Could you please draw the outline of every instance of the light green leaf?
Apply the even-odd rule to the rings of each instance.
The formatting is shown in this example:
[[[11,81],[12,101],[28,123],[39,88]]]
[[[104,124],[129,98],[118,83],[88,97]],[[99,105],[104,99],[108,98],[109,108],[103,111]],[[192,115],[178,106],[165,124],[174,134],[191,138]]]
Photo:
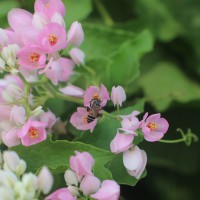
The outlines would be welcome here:
[[[200,86],[196,83],[188,78],[183,72],[172,63],[165,62],[161,62],[156,65],[153,69],[146,74],[140,78],[139,83],[140,85],[143,89],[147,98],[158,111],[162,111],[168,108],[172,102],[173,101],[177,101],[183,103],[185,103],[194,100],[200,99]]]
[[[27,170],[33,172],[35,172],[44,165],[45,165],[51,169],[54,173],[60,173],[65,171],[69,166],[69,160],[70,156],[75,155],[75,151],[77,151],[81,152],[86,151],[90,153],[95,159],[96,160],[95,169],[99,169],[95,171],[95,175],[98,177],[103,178],[102,173],[109,175],[107,176],[109,177],[104,176],[104,178],[110,178],[110,174],[106,168],[103,166],[113,158],[113,153],[98,148],[87,144],[85,144],[78,142],[72,142],[61,140],[63,141],[57,141],[53,142],[48,139],[46,141],[29,147],[20,146],[14,147],[13,146],[12,150],[16,151],[20,157],[21,158],[25,160],[27,164]],[[98,162],[99,159],[104,162]],[[100,165],[97,164],[99,163]]]
[[[67,27],[70,27],[71,23],[75,21],[80,21],[84,19],[91,13],[92,9],[92,4],[91,0],[63,0],[64,5],[65,3],[66,8],[66,12],[65,21],[67,25]]]

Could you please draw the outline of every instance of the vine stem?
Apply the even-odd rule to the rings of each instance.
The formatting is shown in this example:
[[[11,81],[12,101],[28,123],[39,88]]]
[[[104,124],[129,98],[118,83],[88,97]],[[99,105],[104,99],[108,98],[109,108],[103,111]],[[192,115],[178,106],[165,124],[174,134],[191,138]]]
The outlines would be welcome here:
[[[94,0],[94,4],[95,2],[96,7],[103,19],[105,24],[108,26],[112,26],[114,25],[114,21],[113,20],[109,14],[105,7],[101,1],[102,0]]]
[[[174,143],[186,142],[184,143],[188,146],[190,146],[192,141],[197,142],[198,140],[197,134],[196,136],[194,133],[193,134],[189,128],[187,132],[188,133],[185,133],[179,128],[176,130],[181,133],[182,138],[173,140],[159,140],[159,142],[165,143],[176,144]]]

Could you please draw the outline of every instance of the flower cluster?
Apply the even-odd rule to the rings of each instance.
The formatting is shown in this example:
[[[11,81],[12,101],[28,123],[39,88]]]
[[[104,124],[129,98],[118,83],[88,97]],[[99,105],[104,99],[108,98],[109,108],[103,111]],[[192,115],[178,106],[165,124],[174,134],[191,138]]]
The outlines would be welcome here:
[[[27,119],[27,112],[24,106],[21,105],[24,94],[24,84],[18,76],[12,75],[8,75],[2,80],[0,80],[0,86],[1,96],[0,101],[1,105],[0,107],[1,117],[0,130],[2,134],[1,138],[4,144],[5,144],[9,147],[15,146],[21,143],[26,146],[29,146],[45,140],[47,136],[47,133],[50,133],[53,126],[57,120],[56,116],[50,111],[45,112],[39,107],[30,113],[31,116]],[[27,98],[31,106],[32,103],[32,95],[30,94]],[[13,101],[15,104],[13,105]],[[18,106],[17,101],[19,104]]]
[[[0,178],[1,176],[0,183],[0,196],[2,200],[31,200],[38,199],[38,198],[41,193],[45,194],[49,193],[52,187],[53,183],[53,177],[47,167],[43,166],[38,175],[36,176],[35,174],[31,173],[25,173],[26,167],[26,163],[24,160],[20,159],[18,155],[13,151],[4,151],[2,156],[1,152],[0,155]]]
[[[59,189],[51,194],[47,197],[46,196],[45,200],[76,200],[78,196],[79,197],[92,197],[93,199],[102,200],[118,200],[120,191],[120,187],[119,186],[115,181],[111,180],[104,180],[101,184],[101,182],[98,178],[93,175],[92,170],[93,165],[94,166],[95,162],[94,158],[87,152],[83,152],[81,153],[76,151],[75,153],[76,155],[70,157],[70,169],[66,170],[65,174],[64,175],[65,180],[68,187],[66,188]]]
[[[41,105],[45,102],[45,98],[48,99],[48,96],[41,97],[43,93],[39,93],[40,97],[35,96],[32,89],[31,84],[37,83],[43,80],[49,81],[54,85],[58,85],[59,82],[64,82],[68,81],[72,74],[75,65],[83,64],[85,55],[79,48],[84,39],[84,33],[81,24],[76,21],[72,24],[67,34],[65,23],[63,18],[66,12],[64,4],[61,0],[36,0],[33,14],[23,9],[15,8],[8,12],[8,22],[10,27],[6,29],[0,29],[0,72],[6,72],[10,73],[0,80],[0,109],[1,113],[0,134],[0,141],[9,147],[15,146],[21,143],[26,146],[29,146],[44,141],[47,137],[47,133],[51,132],[51,129],[57,120],[54,114],[50,111],[44,112]],[[83,97],[83,91],[79,88],[73,85],[69,85],[59,90],[66,95],[78,97]],[[62,57],[61,54],[68,47],[68,57]],[[39,100],[44,98],[41,104]],[[47,90],[44,94],[48,94]]]
[[[117,129],[116,137],[111,141],[110,146],[111,151],[116,154],[123,152],[123,162],[129,174],[139,179],[143,172],[145,168],[147,161],[147,156],[144,150],[140,150],[138,146],[134,145],[134,138],[140,136],[146,140],[146,141],[153,142],[160,140],[168,130],[169,125],[166,119],[160,117],[160,113],[151,115],[148,118],[148,113],[145,114],[142,120],[139,120],[137,116],[141,113],[138,111],[134,111],[128,115],[124,115],[120,116],[121,122],[121,127]],[[71,118],[70,121],[77,129],[82,130],[88,130],[88,128],[92,132],[97,123],[97,117],[99,117],[102,109],[110,98],[107,90],[103,84],[102,84],[100,89],[94,86],[90,86],[85,92],[84,97],[84,104],[85,108],[77,108],[77,112],[74,113]],[[126,95],[123,87],[119,86],[117,87],[113,87],[111,93],[111,99],[114,105],[122,106],[122,102],[126,101]]]
[[[84,53],[78,48],[84,40],[84,34],[80,23],[76,22],[72,24],[68,34],[66,32],[64,19],[63,18],[65,14],[65,7],[61,0],[50,0],[48,1],[36,0],[34,8],[35,8],[34,15],[25,10],[21,9],[12,9],[8,14],[8,21],[11,28],[5,30],[1,29],[0,33],[1,39],[0,43],[1,49],[1,71],[6,69],[11,72],[19,72],[29,81],[37,80],[39,74],[45,74],[48,79],[50,79],[53,84],[56,85],[61,81],[67,81],[73,72],[73,69],[75,64],[79,65],[84,62]],[[58,52],[71,45],[76,46],[69,51],[69,56],[73,59],[61,57]]]

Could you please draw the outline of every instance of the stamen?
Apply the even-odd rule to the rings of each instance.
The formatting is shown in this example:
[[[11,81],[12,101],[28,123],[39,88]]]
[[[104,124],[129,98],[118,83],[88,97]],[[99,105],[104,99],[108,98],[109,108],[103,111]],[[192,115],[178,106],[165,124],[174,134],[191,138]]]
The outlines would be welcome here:
[[[83,116],[82,118],[82,122],[85,124],[87,124],[88,123],[87,116]]]
[[[49,37],[49,41],[51,46],[54,46],[56,44],[58,40],[56,35],[54,34],[50,34]]]
[[[29,58],[30,62],[35,63],[33,62],[38,62],[40,57],[40,55],[34,52],[29,54]]]
[[[99,99],[100,101],[101,98],[98,93],[95,93],[92,97],[92,99]]]
[[[38,138],[39,136],[39,134],[38,129],[37,129],[34,127],[30,127],[30,128],[28,132],[30,137],[34,139],[34,138]]]
[[[149,127],[151,131],[153,131],[157,128],[157,124],[155,122],[151,122],[147,125],[148,129]]]

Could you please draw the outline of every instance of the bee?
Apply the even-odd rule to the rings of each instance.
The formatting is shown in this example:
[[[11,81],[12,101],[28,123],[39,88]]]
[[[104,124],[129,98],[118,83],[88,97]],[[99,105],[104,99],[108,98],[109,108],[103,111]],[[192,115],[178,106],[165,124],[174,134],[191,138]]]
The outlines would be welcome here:
[[[88,123],[92,122],[97,118],[101,116],[102,115],[98,112],[102,109],[101,106],[101,102],[102,102],[101,100],[97,98],[93,98],[90,102],[90,107],[87,107],[88,114],[87,117],[87,121]]]

